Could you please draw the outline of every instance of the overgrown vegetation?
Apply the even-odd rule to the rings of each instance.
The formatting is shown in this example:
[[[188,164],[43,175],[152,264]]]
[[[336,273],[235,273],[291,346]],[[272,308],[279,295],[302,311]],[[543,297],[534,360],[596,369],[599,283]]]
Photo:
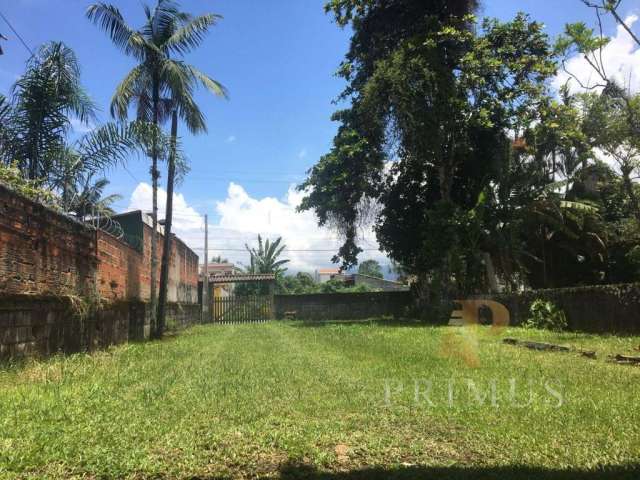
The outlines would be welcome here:
[[[21,171],[16,164],[6,165],[0,164],[0,183],[14,191],[34,201],[42,204],[56,210],[61,209],[59,199],[52,191],[42,187],[40,181],[34,180],[30,180],[24,177]]]
[[[3,174],[7,182],[11,176],[12,186],[25,194],[80,218],[97,214],[108,215],[116,196],[103,197],[102,192],[108,181],[98,176],[107,168],[124,163],[131,154],[144,147],[149,131],[142,123],[109,123],[95,127],[97,108],[80,83],[80,67],[73,51],[62,42],[51,42],[42,46],[27,63],[26,70],[14,85],[10,99],[0,95],[0,163],[10,168]],[[90,131],[71,141],[74,120]],[[15,176],[16,169],[25,181],[21,181]]]
[[[348,469],[355,478],[437,478],[566,479],[573,478],[636,479],[640,445],[640,369],[606,363],[605,354],[632,351],[640,339],[568,334],[534,330],[506,330],[506,336],[572,345],[599,352],[600,360],[588,360],[571,354],[534,352],[509,346],[483,328],[467,332],[476,336],[480,364],[474,369],[443,347],[450,329],[378,323],[311,325],[275,322],[261,325],[200,326],[165,341],[125,345],[91,355],[77,355],[2,367],[0,371],[0,478],[254,478],[261,475],[288,478],[321,478],[324,471],[336,472],[327,478],[340,478]],[[467,382],[472,380],[483,397],[495,382],[499,406],[493,406],[489,396],[479,401]],[[431,406],[421,396],[415,404],[415,381],[424,394],[428,380],[432,381]],[[545,381],[563,393],[563,406],[543,388]],[[455,407],[448,406],[447,393],[449,381],[455,386]],[[515,381],[516,403],[510,401],[510,380]],[[386,382],[391,382],[390,402],[385,401]]]
[[[529,313],[530,315],[522,325],[527,328],[545,329],[555,331],[562,331],[567,329],[568,325],[566,316],[563,310],[558,308],[553,302],[547,301],[541,299],[537,299],[531,304]]]
[[[537,21],[521,13],[508,22],[473,17],[476,1],[332,0],[325,6],[339,26],[352,28],[351,44],[338,73],[347,84],[340,98],[349,105],[333,115],[339,126],[331,149],[311,170],[301,189],[307,193],[300,208],[315,211],[320,224],[335,228],[345,241],[333,259],[347,267],[356,264],[361,250],[357,233],[362,225],[373,222],[379,244],[406,273],[419,279],[424,304],[433,305],[443,298],[499,289],[548,288],[640,280],[635,249],[640,238],[638,168],[640,164],[639,136],[640,98],[605,76],[598,50],[608,41],[582,25],[567,26],[567,35],[554,44]],[[593,62],[600,84],[589,85],[590,93],[575,93],[568,87],[556,93],[549,84],[567,57],[579,53]],[[586,2],[600,14],[616,14],[621,2]],[[602,161],[613,157],[613,167]]]

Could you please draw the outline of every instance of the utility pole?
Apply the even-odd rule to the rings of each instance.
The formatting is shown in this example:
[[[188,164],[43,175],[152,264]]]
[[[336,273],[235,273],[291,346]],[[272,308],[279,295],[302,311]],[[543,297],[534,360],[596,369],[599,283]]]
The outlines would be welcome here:
[[[208,296],[209,292],[208,283],[208,215],[206,214],[204,215],[205,227],[204,250],[204,265],[203,274],[204,272],[203,284],[202,299],[203,303],[202,307],[203,317],[203,323],[207,323],[209,320],[209,301]]]

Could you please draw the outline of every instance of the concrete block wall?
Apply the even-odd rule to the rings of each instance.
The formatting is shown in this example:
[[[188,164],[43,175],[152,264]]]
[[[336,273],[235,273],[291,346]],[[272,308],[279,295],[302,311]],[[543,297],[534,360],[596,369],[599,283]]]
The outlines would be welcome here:
[[[406,291],[393,292],[342,293],[324,294],[275,295],[274,304],[276,318],[280,319],[284,318],[287,312],[295,312],[295,318],[301,320],[346,320],[372,318],[384,316],[402,317],[408,314],[413,303],[413,298],[410,292]]]
[[[141,301],[122,301],[105,303],[83,316],[76,305],[68,297],[51,297],[28,295],[0,296],[0,359],[4,359],[28,356],[46,356],[58,353],[71,353],[94,350],[130,341],[141,341],[149,338],[150,330],[149,304]],[[200,322],[199,305],[169,303],[168,308],[169,323],[176,328],[184,328]]]
[[[509,294],[489,294],[481,297],[495,300],[505,305],[510,312],[511,325],[519,325],[528,319],[531,304],[537,299],[551,301],[565,312],[570,330],[594,333],[640,334],[640,284],[601,285],[567,288],[538,290]]]

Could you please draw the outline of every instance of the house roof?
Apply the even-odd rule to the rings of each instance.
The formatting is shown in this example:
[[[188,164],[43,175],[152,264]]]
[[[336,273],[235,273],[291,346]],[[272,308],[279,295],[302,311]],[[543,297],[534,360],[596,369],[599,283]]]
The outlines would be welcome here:
[[[225,284],[229,283],[248,282],[254,282],[275,281],[275,274],[230,274],[228,275],[209,275],[209,283]]]
[[[320,268],[322,269],[318,269],[318,273],[321,274],[337,274],[341,271],[340,270],[339,268]]]
[[[227,269],[235,269],[239,268],[237,267],[232,263],[222,263],[210,262],[212,263],[208,263],[207,268],[210,269],[222,270]]]

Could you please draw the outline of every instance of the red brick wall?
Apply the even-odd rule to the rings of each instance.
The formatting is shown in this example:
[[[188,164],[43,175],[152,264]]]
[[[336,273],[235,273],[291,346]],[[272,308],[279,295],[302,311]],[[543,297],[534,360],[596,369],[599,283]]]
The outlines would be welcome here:
[[[151,227],[144,225],[143,254],[126,243],[102,231],[96,232],[80,223],[16,194],[0,185],[0,294],[89,295],[96,291],[106,300],[135,299],[148,300],[150,296],[150,273]],[[170,267],[168,301],[173,302],[197,303],[198,257],[181,241],[174,237]],[[160,261],[162,254],[162,235],[158,235],[158,282],[160,275]]]
[[[29,293],[27,294],[76,295],[86,295],[93,291],[95,283],[94,275],[96,267],[95,248],[95,233],[78,222],[56,213],[11,191],[0,185],[0,292],[8,294]]]
[[[142,254],[124,242],[102,231],[98,231],[97,242],[99,263],[98,268],[98,290],[101,297],[109,300],[122,299],[141,299],[142,289],[140,279],[144,267]]]
[[[198,256],[180,240],[174,237],[172,244],[172,259],[170,271],[169,301],[173,301],[189,303],[197,303],[198,299],[197,290],[199,276],[198,275]]]
[[[172,250],[170,258],[169,269],[168,301],[173,302],[197,303],[198,267],[198,256],[192,251],[179,239],[174,236],[172,243]],[[148,267],[141,272],[140,282],[142,299],[150,298],[151,253],[151,240],[152,228],[144,223],[143,227],[144,241],[144,264]],[[158,234],[158,263],[157,278],[159,284],[160,272],[160,263],[163,251],[163,235]]]

